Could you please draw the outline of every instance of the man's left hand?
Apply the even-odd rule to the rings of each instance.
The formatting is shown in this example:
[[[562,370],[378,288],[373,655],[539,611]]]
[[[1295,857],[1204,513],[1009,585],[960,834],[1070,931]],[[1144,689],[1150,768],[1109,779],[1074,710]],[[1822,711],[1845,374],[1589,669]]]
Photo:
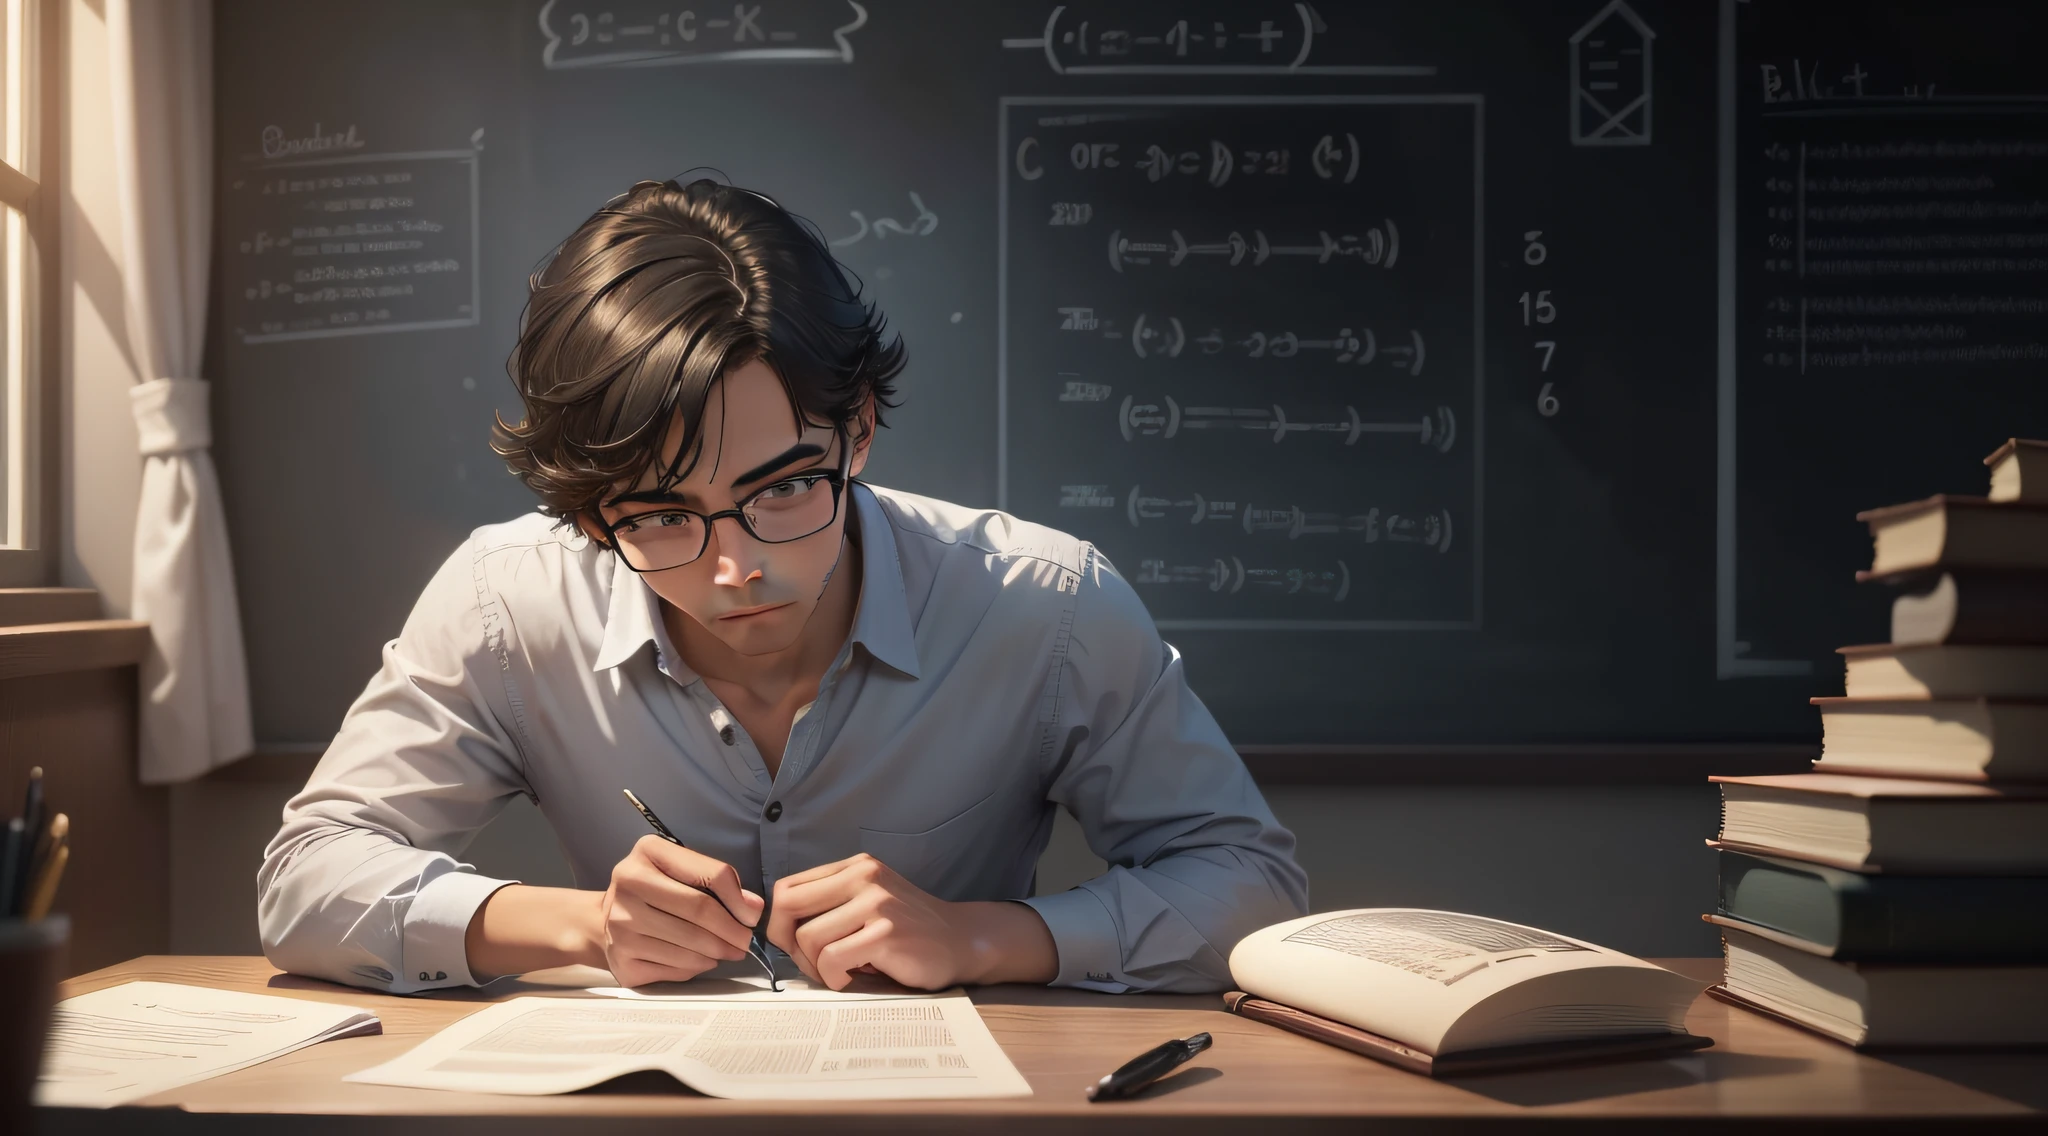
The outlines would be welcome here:
[[[1011,981],[1045,983],[1058,975],[1058,951],[1041,917],[1026,904],[1007,902],[950,902],[931,896],[873,857],[864,853],[777,880],[767,933],[769,941],[789,954],[808,977],[834,990],[846,988],[855,972],[877,973],[913,989],[943,989],[956,985]]]

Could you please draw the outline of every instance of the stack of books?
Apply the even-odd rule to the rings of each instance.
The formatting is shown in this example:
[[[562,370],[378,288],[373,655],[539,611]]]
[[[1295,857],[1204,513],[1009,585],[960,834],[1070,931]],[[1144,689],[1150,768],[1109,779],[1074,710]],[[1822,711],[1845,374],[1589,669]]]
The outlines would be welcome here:
[[[1991,492],[1985,497],[1942,496],[1859,514],[1875,536],[1874,563],[1859,579],[1896,587],[1890,644],[1845,647],[1846,695],[1813,699],[1822,715],[1823,751],[1811,774],[1719,778],[1723,799],[1718,909],[1704,918],[1722,929],[1727,970],[1716,995],[1859,1047],[1983,1047],[2048,1045],[2048,443],[2013,439],[1990,456]]]

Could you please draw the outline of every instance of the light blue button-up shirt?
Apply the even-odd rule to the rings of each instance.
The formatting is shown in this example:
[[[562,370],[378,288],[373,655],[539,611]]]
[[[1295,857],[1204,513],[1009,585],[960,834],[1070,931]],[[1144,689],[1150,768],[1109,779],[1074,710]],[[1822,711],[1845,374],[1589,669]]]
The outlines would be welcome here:
[[[865,850],[934,896],[950,900],[1024,900],[1041,914],[1059,950],[1058,984],[1101,990],[1214,990],[1228,984],[1227,953],[1245,933],[1306,912],[1306,881],[1282,829],[1130,587],[1088,542],[1013,517],[855,483],[850,527],[863,560],[862,594],[848,641],[795,721],[775,776],[748,735],[670,644],[653,590],[607,552],[537,514],[477,530],[436,574],[303,790],[291,800],[259,874],[259,922],[267,956],[284,970],[400,992],[471,983],[464,933],[479,904],[502,885],[457,858],[514,794],[528,794],[551,822],[580,887],[600,888],[648,827],[619,791],[631,787],[692,848],[734,865],[747,887],[766,895],[776,879]],[[1108,872],[1067,892],[1032,897],[1034,871],[1060,805],[1075,816]]]

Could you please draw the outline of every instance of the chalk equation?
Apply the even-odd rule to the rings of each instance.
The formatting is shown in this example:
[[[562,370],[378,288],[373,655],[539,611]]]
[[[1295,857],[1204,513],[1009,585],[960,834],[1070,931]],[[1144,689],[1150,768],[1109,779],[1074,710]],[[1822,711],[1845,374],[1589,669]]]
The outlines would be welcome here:
[[[626,0],[547,0],[537,15],[543,39],[542,63],[549,70],[597,67],[641,67],[715,63],[757,63],[800,62],[852,64],[855,57],[852,36],[868,23],[867,9],[855,0],[818,0],[801,3],[790,0],[754,0],[750,2]]]
[[[1064,306],[1057,310],[1059,331],[1099,334],[1104,339],[1127,342],[1138,359],[1180,359],[1184,352],[1201,356],[1229,355],[1250,359],[1288,359],[1303,357],[1361,368],[1379,363],[1388,368],[1420,376],[1427,362],[1427,343],[1420,328],[1390,332],[1384,337],[1372,327],[1345,325],[1326,333],[1300,332],[1294,329],[1234,329],[1227,332],[1217,324],[1192,331],[1180,315],[1139,312],[1126,330],[1113,318],[1098,316],[1092,306]]]
[[[2048,234],[2039,231],[2048,209],[2033,187],[2048,164],[2048,138],[1999,134],[1988,126],[2013,107],[2048,108],[2048,94],[1977,101],[1856,61],[1794,56],[1753,64],[1760,114],[1739,157],[1749,187],[1763,191],[1739,221],[1747,228],[1750,279],[1762,282],[1762,317],[1743,329],[1750,346],[1742,360],[1805,374],[1827,370],[2038,363],[2048,355],[2039,320],[2045,303],[2035,283],[2048,268]],[[1840,130],[1829,115],[1807,116],[1819,109],[1854,108],[1859,120],[1884,129]]]
[[[1003,38],[1004,49],[1040,53],[1052,72],[1059,75],[1173,73],[1219,75],[1338,75],[1422,77],[1437,73],[1432,65],[1391,63],[1311,63],[1320,42],[1330,43],[1332,30],[1315,7],[1298,2],[1239,5],[1189,3],[1162,19],[1156,7],[1115,2],[1052,6],[1038,35]]]
[[[1010,157],[1018,176],[1029,181],[1045,176],[1045,161],[1065,162],[1078,171],[1132,171],[1151,183],[1188,180],[1200,181],[1217,190],[1229,185],[1233,177],[1270,178],[1293,176],[1297,168],[1295,147],[1266,145],[1236,146],[1212,137],[1204,144],[1176,143],[1172,148],[1152,140],[1141,147],[1121,140],[1080,140],[1049,156],[1037,134],[1022,137]],[[1356,182],[1365,155],[1355,132],[1325,133],[1307,149],[1308,158],[1301,171],[1323,181],[1346,185]],[[1049,116],[1038,119],[1040,127],[1103,121],[1099,116]],[[1085,219],[1056,220],[1052,223],[1085,223]]]
[[[1183,405],[1170,394],[1155,402],[1141,402],[1126,394],[1119,407],[1118,425],[1125,442],[1154,437],[1170,439],[1189,431],[1248,431],[1277,444],[1296,436],[1321,435],[1354,447],[1363,437],[1412,435],[1423,445],[1448,454],[1457,438],[1456,415],[1449,406],[1437,406],[1433,412],[1402,420],[1369,420],[1361,416],[1355,406],[1344,406],[1337,416],[1324,420],[1291,418],[1281,404],[1247,407]]]
[[[1258,267],[1278,258],[1282,261],[1295,258],[1318,265],[1351,264],[1392,269],[1398,262],[1400,250],[1399,229],[1389,217],[1381,226],[1363,227],[1361,233],[1344,233],[1334,236],[1327,230],[1317,230],[1313,242],[1275,245],[1261,229],[1253,229],[1249,239],[1235,229],[1220,239],[1191,241],[1178,229],[1170,230],[1164,240],[1135,239],[1114,228],[1108,237],[1108,259],[1112,269],[1122,274],[1127,267],[1160,264],[1174,269],[1192,263]]]
[[[1348,564],[1340,558],[1331,567],[1247,565],[1240,556],[1216,557],[1206,563],[1180,564],[1164,558],[1142,557],[1132,583],[1139,585],[1195,585],[1217,594],[1236,595],[1249,588],[1255,593],[1263,591],[1278,595],[1320,597],[1341,605],[1350,593],[1351,576]]]
[[[359,152],[365,143],[355,129],[294,137],[274,125],[262,132],[261,155],[294,155],[286,160],[256,161],[229,179],[224,196],[226,294],[231,328],[242,343],[252,344],[347,335],[475,326],[479,317],[477,202],[482,131],[475,132],[467,149],[383,154]]]
[[[1227,630],[1465,628],[1476,622],[1480,509],[1478,104],[1472,96],[1188,98],[1006,99],[1003,132],[1000,496],[1009,509],[1089,538],[1126,572],[1163,629]],[[1447,141],[1396,167],[1374,160],[1404,140],[1435,134]],[[1342,551],[1343,559],[1271,554],[1281,547]],[[1351,585],[1361,567],[1373,574],[1368,590]]]
[[[1363,543],[1416,543],[1442,553],[1450,550],[1455,530],[1449,509],[1419,512],[1391,510],[1375,505],[1355,511],[1310,510],[1298,504],[1260,504],[1227,496],[1210,496],[1197,491],[1161,494],[1148,492],[1140,485],[1131,485],[1120,499],[1107,484],[1060,485],[1059,506],[1063,509],[1120,509],[1132,528],[1147,527],[1151,522],[1236,528],[1246,535],[1277,534],[1292,540],[1321,536],[1349,536]]]

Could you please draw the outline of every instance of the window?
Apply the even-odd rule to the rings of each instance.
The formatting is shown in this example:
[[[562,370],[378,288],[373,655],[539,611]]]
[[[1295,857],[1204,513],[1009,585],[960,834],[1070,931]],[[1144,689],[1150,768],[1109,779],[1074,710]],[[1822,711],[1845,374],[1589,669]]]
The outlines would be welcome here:
[[[45,296],[43,266],[53,263],[50,241],[56,216],[42,176],[52,165],[46,144],[53,136],[48,114],[54,103],[49,28],[55,5],[46,0],[0,0],[5,16],[0,18],[0,585],[46,584],[53,570],[49,549],[50,492],[55,486],[48,459],[55,457],[43,430],[49,390],[41,345],[49,338],[43,317],[54,309]]]

